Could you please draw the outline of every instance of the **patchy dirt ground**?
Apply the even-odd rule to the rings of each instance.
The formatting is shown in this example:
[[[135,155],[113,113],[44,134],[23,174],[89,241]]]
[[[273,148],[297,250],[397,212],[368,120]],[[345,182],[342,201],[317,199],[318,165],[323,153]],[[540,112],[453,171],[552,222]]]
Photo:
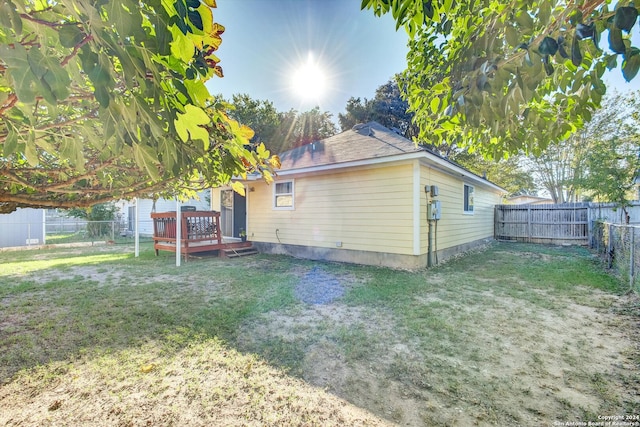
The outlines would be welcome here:
[[[626,316],[624,311],[639,304],[635,296],[617,296],[592,290],[592,304],[600,308],[567,302],[562,309],[533,307],[519,300],[486,292],[473,297],[482,304],[459,304],[436,294],[417,298],[414,303],[426,307],[442,305],[465,320],[449,319],[462,329],[464,345],[452,342],[448,349],[431,347],[402,328],[390,313],[380,309],[354,307],[324,296],[343,293],[337,287],[359,286],[355,278],[330,276],[314,269],[301,273],[297,293],[307,304],[303,310],[268,313],[243,328],[241,345],[251,349],[259,342],[282,341],[295,346],[313,336],[323,337],[304,346],[304,357],[299,373],[308,383],[322,388],[380,416],[406,426],[459,425],[551,425],[555,423],[597,421],[599,416],[621,415],[620,408],[623,402],[640,408],[639,344],[638,317]],[[334,334],[336,330],[360,335],[367,343],[361,354],[351,355],[350,344]],[[300,290],[306,286],[313,286],[313,291]],[[310,277],[322,279],[314,283]],[[322,290],[324,282],[330,288]]]
[[[0,388],[0,425],[105,425],[132,426],[155,425],[231,426],[294,425],[430,426],[559,425],[563,423],[596,421],[603,416],[638,415],[640,386],[639,301],[637,296],[620,296],[585,288],[584,299],[553,295],[546,289],[532,289],[529,283],[514,279],[506,292],[493,284],[499,278],[475,278],[481,285],[470,285],[462,272],[428,272],[429,287],[411,293],[406,313],[394,312],[393,304],[360,303],[349,298],[350,292],[369,285],[373,273],[308,263],[288,268],[295,305],[250,316],[240,324],[234,341],[223,344],[217,338],[182,336],[190,334],[180,330],[168,333],[163,340],[149,339],[144,345],[89,353],[80,350],[68,358],[38,365],[5,379]],[[160,273],[152,277],[145,272],[114,270],[97,265],[70,265],[48,277],[34,276],[41,284],[79,277],[101,287],[136,287],[176,280],[176,273]],[[230,296],[225,281],[203,278],[198,268],[180,278],[179,292],[197,294],[204,305]],[[9,329],[28,324],[32,315],[1,314],[0,337],[7,338]],[[245,268],[269,271],[273,260],[247,261]],[[169,307],[178,294],[152,300],[159,307]],[[16,301],[4,296],[0,310],[4,310]],[[37,298],[47,297],[43,289]]]

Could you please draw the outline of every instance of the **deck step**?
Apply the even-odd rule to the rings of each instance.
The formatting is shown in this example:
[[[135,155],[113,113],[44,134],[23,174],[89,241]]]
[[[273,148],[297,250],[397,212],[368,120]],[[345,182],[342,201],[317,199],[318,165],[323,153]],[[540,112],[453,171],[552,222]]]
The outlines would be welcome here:
[[[258,251],[252,246],[247,246],[249,247],[233,248],[226,249],[224,250],[226,258],[233,258],[252,255],[258,254]]]

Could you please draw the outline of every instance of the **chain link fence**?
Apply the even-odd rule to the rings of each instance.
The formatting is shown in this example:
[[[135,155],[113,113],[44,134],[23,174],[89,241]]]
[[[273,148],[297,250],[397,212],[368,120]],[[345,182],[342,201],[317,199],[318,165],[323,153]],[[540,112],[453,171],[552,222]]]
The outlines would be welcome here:
[[[640,293],[640,248],[640,226],[632,225],[615,224],[606,222],[596,221],[593,226],[592,231],[591,246],[597,253],[607,267],[613,270],[624,280],[629,284],[629,290]]]
[[[115,244],[132,245],[132,251],[135,240],[133,228],[130,224],[120,221],[88,221],[80,219],[65,218],[64,220],[34,223],[18,222],[3,223],[0,228],[0,250],[10,248],[22,248],[39,247],[43,245],[88,244]],[[152,242],[152,229],[153,225],[151,221],[147,224],[140,221],[140,243]]]
[[[134,232],[126,222],[118,221],[80,221],[73,222],[68,221],[63,224],[47,223],[45,227],[46,233],[45,238],[47,244],[57,244],[87,242],[93,243],[100,242],[104,242],[112,244],[134,244]],[[151,234],[140,234],[140,242],[152,241]]]

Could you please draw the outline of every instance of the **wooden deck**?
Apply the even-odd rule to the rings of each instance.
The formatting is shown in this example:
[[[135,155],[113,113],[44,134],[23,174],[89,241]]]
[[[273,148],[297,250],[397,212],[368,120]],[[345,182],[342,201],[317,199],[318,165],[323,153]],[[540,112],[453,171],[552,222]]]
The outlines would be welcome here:
[[[220,256],[224,256],[224,251],[228,249],[238,249],[251,247],[251,242],[233,241],[224,241],[220,229],[220,213],[213,211],[197,211],[193,212],[181,212],[181,252],[186,260],[191,253],[218,251]],[[156,256],[160,250],[176,252],[176,212],[165,212],[161,213],[151,213],[154,226],[154,233],[153,237]]]

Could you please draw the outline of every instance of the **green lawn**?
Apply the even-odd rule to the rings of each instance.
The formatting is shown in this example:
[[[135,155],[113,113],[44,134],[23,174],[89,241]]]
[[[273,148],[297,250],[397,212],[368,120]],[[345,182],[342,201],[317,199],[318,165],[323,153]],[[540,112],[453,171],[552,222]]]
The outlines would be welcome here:
[[[0,253],[0,423],[12,425],[49,423],[92,424],[217,425],[324,425],[397,423],[403,425],[551,425],[556,421],[597,421],[600,415],[640,414],[637,327],[638,305],[635,296],[622,295],[625,288],[604,270],[585,248],[513,244],[495,244],[427,271],[413,272],[301,260],[283,256],[258,256],[228,260],[204,256],[175,267],[172,253],[156,257],[146,244],[137,260],[126,245]]]

